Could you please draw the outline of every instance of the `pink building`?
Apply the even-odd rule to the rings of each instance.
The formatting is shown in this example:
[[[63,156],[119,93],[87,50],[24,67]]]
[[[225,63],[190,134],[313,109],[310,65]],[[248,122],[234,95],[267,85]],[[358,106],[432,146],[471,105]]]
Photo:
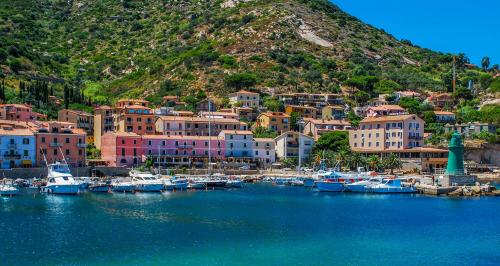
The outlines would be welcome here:
[[[210,138],[207,136],[194,136],[176,135],[172,136],[162,135],[142,135],[143,152],[144,158],[151,157],[155,165],[161,164],[162,166],[173,165],[195,166],[199,167],[206,166],[208,162],[209,154],[210,154],[212,162],[220,161],[224,159],[225,149],[225,142],[220,138],[213,136]]]
[[[36,146],[37,154],[36,159],[39,166],[45,166],[44,154],[48,164],[66,159],[67,163],[73,166],[84,166],[86,162],[86,133],[84,130],[76,128],[76,124],[72,123],[56,121],[51,121],[47,122],[44,122],[39,129],[35,132],[36,140]]]
[[[0,104],[0,119],[6,120],[25,121],[35,121],[41,119],[45,119],[47,116],[33,111],[31,106],[26,104]]]
[[[101,159],[107,162],[109,166],[114,166],[131,167],[136,166],[142,163],[143,150],[142,149],[142,140],[141,136],[135,133],[127,132],[106,132],[101,138]]]

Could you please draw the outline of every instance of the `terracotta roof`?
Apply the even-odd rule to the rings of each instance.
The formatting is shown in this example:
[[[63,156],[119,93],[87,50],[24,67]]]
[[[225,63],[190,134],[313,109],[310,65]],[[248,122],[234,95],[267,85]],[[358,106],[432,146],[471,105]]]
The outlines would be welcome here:
[[[379,105],[381,106],[368,107],[367,110],[372,109],[370,110],[379,111],[384,111],[395,110],[402,111],[406,110],[398,105]]]
[[[325,108],[336,109],[340,110],[344,110],[344,107],[343,106],[335,105],[330,105],[328,106],[323,107]]]
[[[309,109],[316,110],[316,108],[311,106],[294,105],[293,105],[288,105],[284,108],[289,107],[300,109]]]
[[[58,112],[69,112],[74,113],[79,115],[88,116],[92,116],[92,114],[79,110],[67,109],[62,109]]]
[[[287,118],[291,117],[287,114],[282,112],[265,112],[263,114],[262,112],[259,116],[277,117],[283,117]]]
[[[360,152],[448,152],[448,150],[429,147],[413,147],[415,148],[405,149],[388,149],[384,150],[378,149],[366,149],[356,148],[352,148],[353,151]],[[445,159],[447,158],[442,158]]]
[[[452,112],[444,111],[435,111],[433,112],[437,115],[456,115]]]
[[[151,110],[150,108],[140,105],[127,105],[129,106],[125,106],[124,108],[129,109],[146,109]]]
[[[123,132],[120,131],[116,132],[108,132],[103,135],[112,135],[126,137],[139,137],[141,136],[137,134],[132,132]]]
[[[342,125],[349,126],[352,124],[347,121],[343,120],[332,120],[316,119],[312,119],[314,120],[309,120],[309,122],[314,124],[321,125]]]
[[[210,119],[210,122],[215,123],[240,123],[240,121],[235,119],[227,118],[215,118],[195,117],[190,117],[170,116],[158,116],[158,119],[160,119],[164,121],[176,121],[197,122],[208,122]]]
[[[32,136],[34,135],[33,131],[30,130],[26,128],[12,128],[8,129],[1,127],[0,128],[0,135],[20,136]]]
[[[398,121],[402,121],[413,117],[418,118],[418,116],[410,114],[406,115],[389,116],[371,117],[367,117],[362,120],[361,123],[374,122],[381,122]]]
[[[121,99],[117,101],[117,103],[120,102],[127,102],[125,101],[134,102],[149,103],[149,101],[140,99]]]
[[[94,109],[94,110],[105,109],[112,109],[112,107],[104,105],[103,106],[99,106],[95,108]]]
[[[258,93],[245,90],[241,90],[235,93],[244,94],[258,94]]]
[[[205,112],[200,112],[200,115],[207,115],[218,116],[216,115],[225,116],[237,116],[235,117],[240,116],[236,113],[228,112],[207,112],[203,111]]]
[[[0,106],[3,107],[11,107],[26,108],[30,108],[31,110],[32,106],[31,105],[23,104],[1,104]]]

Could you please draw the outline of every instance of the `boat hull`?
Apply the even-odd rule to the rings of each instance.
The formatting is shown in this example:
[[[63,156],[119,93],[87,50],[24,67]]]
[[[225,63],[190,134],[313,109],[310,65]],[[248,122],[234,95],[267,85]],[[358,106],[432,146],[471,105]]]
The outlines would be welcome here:
[[[3,190],[0,190],[0,196],[5,196],[9,197],[11,196],[15,196],[19,194],[19,190],[17,189],[7,189]]]
[[[112,187],[112,191],[114,192],[118,192],[133,193],[135,188],[135,186],[133,185],[115,185]]]
[[[332,182],[318,181],[320,182],[316,182],[316,186],[319,191],[322,192],[340,192],[344,191],[344,183],[338,182]]]
[[[207,186],[203,183],[192,183],[188,185],[188,188],[191,189],[205,189],[206,187]]]
[[[346,185],[346,191],[350,192],[359,193],[364,193],[368,191],[366,185],[359,185],[349,184],[351,185]]]
[[[142,192],[160,192],[164,190],[164,185],[162,184],[139,184],[135,185],[135,191]]]
[[[227,182],[225,181],[207,181],[209,182],[205,182],[206,187],[209,188],[225,188]]]
[[[43,188],[42,191],[49,194],[71,195],[75,195],[75,194],[79,193],[79,185],[75,184],[76,185],[49,185]]]
[[[303,186],[306,187],[313,187],[315,183],[315,180],[311,178],[306,178],[308,179],[304,179],[303,182]]]
[[[89,186],[89,191],[92,192],[96,192],[105,193],[110,191],[110,186],[108,185],[100,185],[98,186]]]

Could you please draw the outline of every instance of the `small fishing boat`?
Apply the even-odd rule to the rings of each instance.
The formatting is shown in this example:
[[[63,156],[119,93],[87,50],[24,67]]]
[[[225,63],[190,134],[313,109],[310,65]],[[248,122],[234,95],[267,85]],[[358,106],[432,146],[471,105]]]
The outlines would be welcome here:
[[[291,179],[289,182],[290,185],[293,186],[304,186],[304,184],[303,180],[296,178],[298,179]]]
[[[273,184],[280,186],[282,186],[289,185],[290,183],[290,178],[275,178],[273,182]]]
[[[71,176],[70,170],[67,164],[58,162],[54,164],[49,164],[47,169],[48,169],[47,181],[46,185],[42,188],[42,192],[52,194],[77,194],[79,191],[79,184],[74,180],[72,174]]]
[[[316,181],[316,185],[317,189],[321,192],[340,192],[344,191],[344,182],[339,182],[338,179],[325,179],[321,181]]]
[[[401,179],[387,179],[382,182],[382,183],[370,186],[367,186],[367,191],[374,193],[414,193],[416,192],[416,188],[414,186],[410,185],[404,184]]]
[[[135,190],[135,186],[131,179],[127,178],[118,178],[111,181],[111,190],[114,192],[133,193]]]
[[[382,183],[383,179],[384,178],[378,177],[374,177],[376,178],[372,178],[365,180],[363,180],[348,184],[345,184],[346,188],[346,191],[353,192],[363,193],[368,192],[368,191],[367,187],[369,187],[377,185]]]

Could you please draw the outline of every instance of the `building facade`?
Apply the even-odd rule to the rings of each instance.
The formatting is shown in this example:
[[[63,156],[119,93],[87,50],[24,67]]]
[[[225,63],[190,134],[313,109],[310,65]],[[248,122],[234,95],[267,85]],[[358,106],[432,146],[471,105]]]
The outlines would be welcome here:
[[[244,90],[240,90],[240,91],[233,93],[229,94],[229,100],[232,105],[234,105],[237,103],[241,103],[241,106],[246,107],[258,107],[260,104],[260,95],[257,93]]]
[[[113,109],[109,106],[101,106],[94,109],[94,127],[93,131],[94,139],[94,144],[99,150],[101,147],[101,136],[106,133],[114,131],[114,126]]]
[[[444,123],[454,123],[456,119],[455,115],[453,112],[443,111],[434,111],[435,117],[437,122]]]
[[[455,131],[466,137],[469,137],[474,134],[478,134],[482,132],[486,132],[494,134],[496,134],[496,126],[492,124],[486,123],[474,122],[476,123],[467,123],[451,125],[449,124],[445,125],[445,133],[452,133]]]
[[[157,133],[170,136],[182,135],[189,136],[210,136],[217,136],[222,130],[247,130],[248,128],[246,123],[233,119],[217,118],[195,117],[183,117],[165,116],[161,116],[156,119],[155,125]]]
[[[254,162],[256,162],[259,167],[270,167],[276,161],[276,157],[275,144],[274,139],[270,138],[253,138],[253,154]]]
[[[280,112],[264,112],[266,113],[262,113],[258,116],[254,125],[254,127],[262,127],[270,129],[278,132],[279,133],[285,132],[290,130],[290,116],[287,114]]]
[[[292,158],[299,158],[299,153],[303,163],[308,159],[311,154],[314,143],[314,139],[311,137],[301,133],[296,132],[288,131],[275,138],[275,143],[276,157],[281,160]]]
[[[346,109],[342,106],[334,105],[329,105],[322,108],[321,116],[322,114],[322,119],[329,120],[338,120],[342,119],[346,117],[344,109]]]
[[[94,116],[91,114],[86,112],[75,110],[67,109],[63,109],[58,112],[58,121],[74,123],[79,128],[83,130],[87,133],[87,143],[93,143],[94,135],[93,133],[94,129]]]
[[[285,113],[291,116],[293,112],[299,114],[299,117],[304,118],[309,118],[316,119],[318,116],[318,112],[316,108],[314,107],[307,106],[293,105],[287,105],[285,108]]]
[[[140,135],[149,134],[155,134],[155,127],[153,110],[147,107],[139,105],[129,105],[122,108],[116,109],[114,113],[114,129],[118,132],[124,132],[135,133]]]
[[[102,136],[101,155],[101,159],[107,162],[109,166],[120,167],[132,167],[140,165],[142,163],[143,153],[142,139],[140,135],[130,132],[107,132]]]
[[[50,121],[45,123],[35,132],[36,142],[36,158],[38,166],[45,166],[45,160],[50,164],[52,163],[65,161],[72,166],[85,166],[86,162],[86,132],[81,129],[76,129],[76,124],[72,123],[56,121]]]
[[[316,141],[323,134],[328,132],[335,131],[343,131],[351,129],[351,124],[344,120],[332,120],[316,119],[313,120],[307,120],[304,128],[303,133],[309,136],[312,136]]]
[[[378,106],[371,106],[366,109],[366,115],[367,117],[388,116],[392,116],[390,115],[396,116],[400,115],[407,114],[406,110],[403,108],[397,105],[382,105]]]
[[[219,136],[225,143],[225,158],[253,158],[253,134],[251,131],[239,130],[224,130],[220,132]]]
[[[30,130],[26,128],[22,128],[2,127],[0,130],[0,165],[1,169],[22,168],[35,166],[36,162],[36,146],[34,133]]]

